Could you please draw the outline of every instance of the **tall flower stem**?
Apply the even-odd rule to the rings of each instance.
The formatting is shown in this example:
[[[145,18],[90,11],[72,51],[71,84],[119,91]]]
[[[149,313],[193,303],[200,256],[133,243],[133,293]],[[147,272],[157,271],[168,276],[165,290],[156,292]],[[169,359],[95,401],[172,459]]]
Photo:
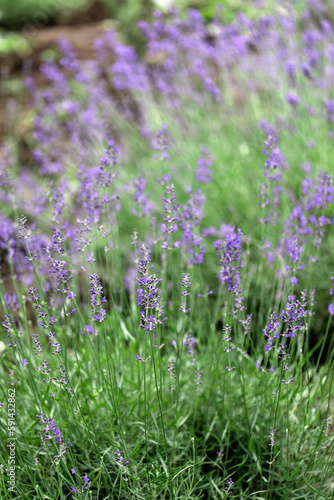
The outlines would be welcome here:
[[[166,456],[169,475],[169,479],[171,475],[171,470],[169,457],[168,452],[166,435],[163,416],[161,400],[160,393],[158,385],[158,380],[155,359],[154,351],[153,338],[151,334],[150,336],[151,350],[153,369],[154,367],[154,372],[155,386],[158,400],[160,415],[163,434],[165,447]],[[171,482],[171,498],[174,499],[174,492],[173,485]]]

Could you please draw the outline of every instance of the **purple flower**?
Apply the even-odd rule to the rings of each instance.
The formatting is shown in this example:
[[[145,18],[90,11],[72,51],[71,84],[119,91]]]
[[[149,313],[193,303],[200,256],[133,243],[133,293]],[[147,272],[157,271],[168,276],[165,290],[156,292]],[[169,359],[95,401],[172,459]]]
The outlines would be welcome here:
[[[188,334],[184,341],[183,340],[183,345],[187,346],[189,355],[190,354],[194,354],[195,350],[196,342],[195,338]]]
[[[160,156],[157,155],[153,158],[163,160],[167,160],[169,156],[168,153],[167,129],[167,128],[168,127],[164,124],[163,124],[161,129],[157,132],[155,140],[152,143],[153,149],[160,152]]]
[[[257,359],[256,364],[256,369],[257,367],[260,371],[264,371],[264,369],[261,365],[259,361]]]
[[[138,177],[138,179],[133,179],[133,182],[136,188],[134,195],[134,201],[137,208],[132,209],[132,214],[143,217],[152,213],[156,210],[156,206],[150,199],[152,193],[145,194],[145,191],[147,183],[143,177]]]
[[[19,308],[19,303],[15,292],[12,294],[8,294],[7,292],[5,293],[4,294],[4,298],[8,309],[10,310],[14,310]]]
[[[167,317],[160,319],[163,313],[163,309],[159,300],[160,299],[158,285],[161,280],[162,279],[157,277],[157,273],[150,275],[148,273],[148,267],[150,260],[150,250],[147,249],[143,243],[142,250],[143,257],[138,264],[138,272],[141,277],[137,277],[137,283],[141,286],[137,290],[137,302],[140,309],[141,327],[147,331],[151,331],[155,329],[158,324],[161,324],[167,320]],[[155,314],[150,314],[148,313],[153,310]]]
[[[270,441],[269,445],[270,447],[274,447],[275,445],[275,441],[276,439],[275,434],[276,430],[275,429],[271,427],[270,429],[270,433],[269,437]]]
[[[304,75],[305,76],[310,79],[312,78],[312,71],[310,66],[307,62],[303,61],[301,65],[302,71]]]
[[[279,208],[281,204],[281,186],[279,185],[281,177],[281,171],[284,170],[286,162],[284,156],[278,148],[277,145],[277,141],[276,137],[272,135],[268,135],[263,152],[267,157],[265,164],[265,170],[264,175],[266,179],[265,183],[261,184],[260,188],[260,200],[259,205],[263,210],[268,207],[267,214],[264,218],[262,217],[258,220],[262,224],[277,224],[280,216]],[[271,191],[271,200],[269,194]]]
[[[201,156],[197,162],[198,167],[196,171],[196,178],[197,182],[204,183],[210,183],[212,180],[212,168],[213,160],[209,151],[206,147],[201,150]]]
[[[58,447],[58,452],[51,461],[56,464],[65,455],[67,450],[71,444],[70,440],[65,444],[63,436],[61,432],[57,427],[56,424],[52,418],[47,418],[43,412],[35,417],[39,420],[40,425],[44,426],[42,432],[38,434],[42,442],[42,449],[45,450],[50,448],[50,441],[54,440],[54,441]]]
[[[266,327],[263,331],[263,337],[264,335],[267,339],[267,345],[265,346],[265,350],[266,352],[270,351],[274,349],[274,340],[279,338],[279,322],[277,317],[275,313],[273,312],[269,317],[267,322]]]
[[[219,281],[228,285],[228,289],[231,290],[239,286],[239,269],[242,268],[242,261],[240,261],[241,251],[241,236],[243,234],[239,228],[237,233],[233,232],[229,232],[225,237],[225,241],[219,240],[214,241],[213,244],[218,256],[221,269],[219,273]],[[239,262],[237,265],[233,262]]]
[[[232,479],[233,478],[227,479],[225,489],[222,491],[227,495],[233,494],[232,493],[234,483]]]
[[[115,144],[113,140],[108,140],[108,146],[105,152],[105,156],[100,159],[99,169],[97,175],[97,183],[98,187],[109,187],[117,176],[118,176],[118,172],[114,172],[112,173],[106,170],[117,165],[118,161],[117,154],[118,156],[118,148]]]
[[[94,253],[90,254],[88,252],[87,258],[87,262],[93,263],[97,261],[96,260],[94,257]]]
[[[300,97],[296,94],[290,91],[289,91],[286,97],[287,102],[291,105],[291,106],[296,107],[299,105],[300,101]]]
[[[320,171],[317,177],[312,181],[309,179],[304,180],[303,185],[303,196],[304,194],[303,204],[306,211],[311,211],[315,209],[324,209],[328,204],[332,203],[333,199],[333,193],[332,180],[327,172]],[[305,182],[309,183],[308,184],[308,189],[305,189]]]
[[[74,487],[71,488],[73,493],[82,493],[88,488],[90,480],[89,479],[87,473],[85,473],[83,477],[80,478],[84,481],[84,483],[81,488],[82,489],[77,489]],[[79,475],[73,467],[71,470],[72,475],[76,475],[79,476]]]
[[[161,226],[161,232],[167,234],[167,239],[163,243],[161,248],[170,250],[176,247],[170,244],[170,235],[178,230],[178,226],[175,222],[177,219],[176,213],[174,185],[172,184],[168,185],[163,179],[162,183],[165,188],[165,196],[162,198],[163,202],[163,209],[164,213],[163,222]]]
[[[126,474],[128,472],[128,468],[127,466],[129,463],[125,458],[123,455],[122,451],[121,451],[118,449],[115,454],[115,460],[116,464],[120,467],[121,471],[122,474]]]
[[[89,279],[90,281],[90,285],[91,303],[93,310],[94,316],[94,320],[99,322],[103,322],[106,316],[105,309],[101,308],[102,304],[107,302],[106,298],[103,295],[103,289],[99,278],[97,274],[92,274]],[[97,309],[100,308],[100,310]]]
[[[284,156],[277,146],[277,138],[272,135],[268,135],[265,144],[265,148],[263,152],[267,157],[265,164],[265,176],[268,181],[278,181],[281,175],[280,169],[284,169],[285,167],[286,161]]]
[[[136,359],[137,361],[146,362],[150,359],[151,359],[151,356],[148,356],[145,360],[138,355],[136,355]]]
[[[252,322],[252,314],[248,314],[246,317],[246,320],[239,320],[239,323],[242,325],[243,329],[243,333],[244,335],[248,334],[251,328]]]
[[[185,287],[186,289],[189,288],[190,288],[191,284],[190,280],[190,276],[189,272],[188,274],[183,273],[183,277],[181,282],[181,286]],[[183,292],[181,292],[181,295],[185,296],[189,296],[190,294],[191,293],[186,290]]]
[[[291,81],[291,83],[294,83],[295,79],[296,71],[296,64],[294,60],[293,59],[289,59],[286,61],[285,68],[286,72],[288,76]]]
[[[85,325],[84,329],[85,331],[80,333],[83,335],[86,335],[87,332],[89,335],[97,335],[97,331],[95,330],[94,326],[90,325]]]
[[[326,438],[330,437],[331,436],[331,432],[330,432],[332,424],[331,422],[331,418],[326,418],[324,422],[324,428],[323,433]],[[326,448],[330,447],[330,443],[329,441],[327,445],[326,445],[323,443],[321,443],[321,446]]]
[[[56,275],[57,281],[56,290],[63,293],[68,294],[70,291],[69,286],[69,282],[73,277],[73,273],[70,273],[67,268],[67,263],[64,261],[57,260],[50,257],[50,267],[49,272]]]
[[[205,197],[200,189],[198,189],[193,193],[191,186],[188,188],[189,198],[186,204],[178,207],[177,212],[178,212],[177,219],[183,232],[182,241],[182,246],[187,254],[189,255],[189,263],[197,265],[202,264],[205,251],[205,245],[203,244],[203,240],[198,227],[203,216],[203,208],[205,201]]]
[[[243,268],[243,263],[240,259],[241,255],[241,249],[242,233],[239,228],[236,234],[233,227],[233,231],[227,233],[224,241],[220,240],[216,240],[213,245],[217,253],[215,254],[219,257],[220,271],[217,277],[221,283],[227,284],[229,291],[232,291],[234,298],[234,307],[233,314],[236,318],[240,311],[245,309],[243,304],[244,300],[240,286],[240,282],[239,269]]]
[[[6,332],[7,332],[7,336],[12,339],[13,338],[17,338],[21,336],[23,334],[17,329],[16,325],[16,321],[9,313],[7,317],[6,315],[2,324]],[[8,342],[6,342],[9,347],[15,347],[19,346],[17,341],[13,344],[6,341]]]
[[[283,367],[283,371],[286,371],[290,369],[290,368],[288,365],[288,361],[290,357],[288,350],[288,347],[286,343],[280,343],[279,346],[279,358],[281,361],[281,366]]]
[[[294,379],[289,379],[288,381],[282,380],[282,384],[283,383],[286,385],[288,385],[294,381]]]
[[[325,227],[331,223],[331,220],[322,215],[318,215],[328,204],[332,202],[332,194],[333,190],[330,176],[324,172],[320,172],[318,176],[314,179],[305,178],[302,184],[302,197],[299,202],[293,209],[288,218],[284,223],[282,232],[284,236],[279,240],[278,249],[278,255],[289,261],[289,265],[286,261],[286,271],[290,271],[294,273],[298,270],[302,270],[304,265],[302,258],[309,240],[318,248],[321,246],[325,235]],[[312,262],[312,257],[310,257],[308,262]]]
[[[280,316],[282,323],[286,325],[286,330],[282,333],[282,337],[294,338],[303,325],[302,319],[307,317],[314,313],[307,309],[307,306],[309,303],[306,296],[306,290],[301,292],[301,300],[295,300],[293,296],[289,296],[288,299],[285,310],[283,310]]]
[[[23,359],[22,361],[21,359],[22,365],[23,363],[24,369],[28,364],[28,363],[27,359]]]

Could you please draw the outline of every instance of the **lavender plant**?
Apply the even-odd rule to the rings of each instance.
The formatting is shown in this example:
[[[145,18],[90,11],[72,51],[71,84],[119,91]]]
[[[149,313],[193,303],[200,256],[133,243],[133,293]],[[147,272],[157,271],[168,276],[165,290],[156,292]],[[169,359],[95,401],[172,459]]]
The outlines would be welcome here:
[[[305,9],[302,28],[298,26],[286,3],[287,14],[281,11],[255,21],[239,15],[231,24],[222,23],[217,15],[208,25],[194,9],[182,17],[174,8],[169,14],[155,13],[153,23],[139,23],[146,38],[146,56],[140,59],[133,48],[121,44],[115,32],[106,31],[96,42],[96,59],[84,65],[67,42],[60,41],[60,59],[43,63],[41,70],[48,83],[39,91],[30,78],[27,82],[36,111],[33,127],[33,168],[11,169],[10,144],[5,148],[0,180],[1,339],[0,392],[1,451],[0,490],[3,498],[241,498],[294,499],[333,498],[331,421],[333,417],[333,297],[332,258],[333,229],[331,225],[333,193],[329,147],[332,143],[332,28],[325,19],[313,26],[310,7]],[[6,439],[15,438],[15,484],[10,491],[12,477]]]

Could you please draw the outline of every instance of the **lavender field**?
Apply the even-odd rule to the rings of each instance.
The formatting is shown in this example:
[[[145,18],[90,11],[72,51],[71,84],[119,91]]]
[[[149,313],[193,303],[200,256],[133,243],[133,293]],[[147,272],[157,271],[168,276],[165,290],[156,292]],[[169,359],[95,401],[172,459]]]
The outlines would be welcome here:
[[[67,39],[59,39],[59,51],[43,61],[39,73],[46,83],[40,86],[27,68],[23,80],[32,113],[14,119],[27,127],[23,145],[30,152],[29,161],[22,160],[22,143],[9,134],[0,146],[0,273],[1,327],[0,348],[0,499],[145,499],[286,499],[334,499],[334,463],[332,430],[334,414],[334,233],[333,229],[334,119],[334,26],[323,3],[313,0],[298,10],[291,2],[284,2],[270,14],[263,9],[255,20],[240,14],[232,21],[224,21],[224,9],[217,7],[215,18],[207,21],[198,10],[155,12],[152,21],[137,23],[145,40],[141,55],[113,30],[106,30],[95,41],[96,58],[82,62]]]

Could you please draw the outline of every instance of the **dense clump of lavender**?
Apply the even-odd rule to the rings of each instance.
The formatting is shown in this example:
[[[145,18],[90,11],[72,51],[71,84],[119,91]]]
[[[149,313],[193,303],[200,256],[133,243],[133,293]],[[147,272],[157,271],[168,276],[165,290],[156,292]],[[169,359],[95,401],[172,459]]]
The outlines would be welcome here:
[[[326,62],[334,60],[330,26],[323,21],[319,30],[311,29],[307,15],[296,52],[293,19],[263,17],[257,22],[240,15],[229,26],[221,22],[218,14],[208,25],[194,9],[182,17],[174,8],[169,14],[155,13],[153,23],[138,23],[146,39],[146,57],[139,58],[133,48],[121,44],[115,32],[107,31],[95,43],[97,59],[83,66],[68,41],[59,41],[60,60],[44,62],[41,69],[49,87],[38,91],[31,77],[25,80],[37,111],[33,126],[34,143],[33,159],[39,170],[38,182],[24,169],[16,187],[8,166],[0,173],[1,203],[7,208],[0,216],[0,268],[9,270],[15,291],[1,293],[7,383],[26,394],[27,405],[37,406],[43,464],[48,458],[60,478],[78,482],[78,486],[67,486],[76,495],[103,483],[113,496],[133,496],[133,483],[148,499],[160,480],[156,495],[170,496],[185,470],[192,468],[191,489],[202,463],[194,444],[191,463],[185,442],[191,434],[207,465],[221,468],[216,484],[210,469],[211,483],[227,497],[241,495],[242,481],[230,473],[231,442],[237,455],[246,433],[248,445],[243,451],[255,459],[271,495],[271,465],[280,463],[290,481],[294,478],[289,453],[290,428],[296,429],[307,390],[320,373],[313,369],[308,350],[316,290],[310,289],[305,269],[321,260],[331,222],[332,178],[324,169],[312,174],[312,163],[306,158],[301,160],[305,175],[298,187],[293,164],[279,139],[285,128],[294,136],[301,112],[319,113],[328,128],[334,121],[334,105],[329,93],[333,74]],[[265,166],[259,197],[253,207],[261,226],[251,225],[249,215],[239,230],[217,212],[218,227],[210,219],[226,167],[210,147],[196,147],[195,161],[188,165],[178,150],[178,130],[187,131],[187,114],[183,114],[183,103],[189,101],[203,110],[207,106],[222,106],[224,118],[231,127],[221,79],[238,67],[244,72],[244,92],[262,91],[265,79],[268,92],[277,91],[289,114],[273,126],[263,120]],[[112,129],[117,121],[138,127],[148,158],[135,158],[135,174],[127,168],[132,143]],[[153,95],[175,114],[175,128],[160,124],[157,132],[146,102]],[[306,107],[303,86],[324,91],[322,112]],[[321,417],[322,451],[330,447],[331,420],[323,405],[319,411]],[[78,475],[80,439],[91,448],[81,459],[91,472]],[[334,313],[334,303],[329,303],[327,335],[321,339],[321,359]],[[37,436],[31,424],[23,455]],[[270,427],[270,461],[266,461],[267,435],[261,431]],[[66,440],[61,429],[72,428],[76,443]],[[317,147],[314,140],[305,143],[305,157]],[[99,143],[107,145],[102,156],[94,156]],[[314,430],[318,417],[305,415]],[[284,86],[279,90],[276,79],[283,74]],[[242,142],[239,150],[247,156],[248,146]],[[39,459],[33,458],[34,472],[41,466]],[[282,35],[281,31],[291,34],[292,43]],[[102,453],[101,465],[96,466],[97,454]],[[297,457],[303,445],[302,429]],[[215,464],[209,457],[218,450]],[[279,454],[272,453],[285,440]],[[267,67],[266,78],[262,78],[262,67]],[[131,234],[134,218],[138,229]],[[334,296],[333,277],[329,295]],[[74,458],[77,469],[67,463]],[[273,405],[268,405],[268,388]],[[11,165],[8,151],[5,164]],[[91,484],[88,474],[96,475]]]

